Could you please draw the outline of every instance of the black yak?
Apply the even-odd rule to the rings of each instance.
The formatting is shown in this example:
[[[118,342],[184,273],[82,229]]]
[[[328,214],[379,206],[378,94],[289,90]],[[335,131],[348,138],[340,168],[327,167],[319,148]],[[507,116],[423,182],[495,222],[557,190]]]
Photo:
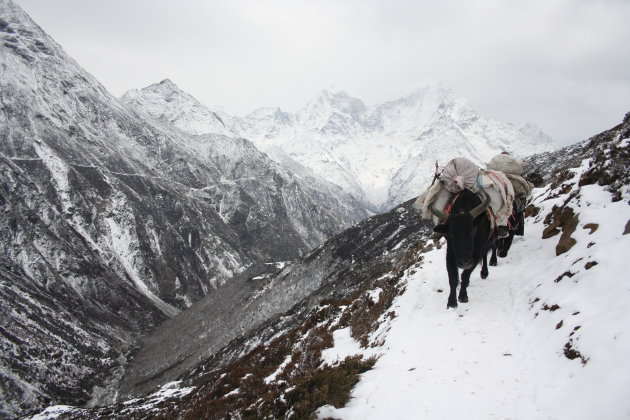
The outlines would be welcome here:
[[[449,278],[450,291],[448,299],[447,308],[454,308],[458,307],[456,292],[459,281],[459,268],[463,270],[461,277],[461,287],[458,298],[460,302],[468,302],[467,288],[469,284],[471,273],[479,262],[483,259],[483,264],[480,277],[486,278],[488,274],[487,261],[487,254],[496,239],[496,233],[487,211],[490,201],[489,195],[482,189],[482,198],[470,190],[465,189],[453,197],[450,215],[432,207],[432,212],[443,222],[434,228],[436,232],[445,234],[447,242],[446,265]]]

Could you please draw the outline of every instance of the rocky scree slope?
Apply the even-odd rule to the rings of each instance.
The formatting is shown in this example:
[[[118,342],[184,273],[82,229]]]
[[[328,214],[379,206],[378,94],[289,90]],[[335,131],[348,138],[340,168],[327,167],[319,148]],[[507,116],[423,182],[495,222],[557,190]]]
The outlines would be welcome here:
[[[328,196],[308,188],[298,179],[259,152],[249,141],[217,135],[195,136],[154,121],[124,105],[75,62],[18,7],[8,0],[1,0],[0,7],[0,203],[1,211],[0,286],[0,416],[14,416],[53,403],[88,403],[95,385],[104,385],[105,377],[123,363],[126,350],[133,338],[154,328],[255,262],[295,259],[354,221],[353,217],[328,206]]]
[[[121,397],[142,395],[158,386],[176,379],[187,371],[197,369],[209,359],[221,366],[231,363],[235,356],[228,354],[236,350],[240,353],[256,344],[263,342],[281,329],[294,326],[324,299],[347,296],[363,286],[363,282],[376,279],[409,259],[409,254],[424,242],[431,228],[410,210],[410,202],[383,215],[370,218],[350,228],[313,251],[303,259],[283,266],[277,273],[265,273],[254,276],[240,276],[227,286],[211,293],[176,319],[143,338],[141,351],[135,353],[126,370],[119,393]],[[215,356],[220,352],[225,353],[219,358]],[[193,341],[186,337],[197,337]],[[246,338],[250,344],[243,344]]]
[[[183,369],[176,382],[165,383],[153,394],[99,409],[63,409],[62,418],[266,418],[309,418],[325,405],[327,413],[349,418],[366,418],[358,415],[369,406],[361,400],[347,411],[332,409],[345,406],[361,374],[380,362],[369,356],[389,352],[388,331],[397,320],[396,297],[420,286],[409,282],[430,282],[428,289],[437,293],[435,299],[444,305],[443,287],[447,286],[445,268],[435,280],[423,276],[425,253],[442,253],[439,242],[427,239],[431,230],[407,204],[386,214],[371,218],[335,237],[303,259],[272,274],[241,278],[260,291],[260,307],[268,300],[275,308],[283,295],[298,297],[296,288],[289,293],[272,293],[292,290],[281,282],[299,281],[301,275],[321,280],[321,289],[288,310],[274,315],[267,321],[232,339],[226,346],[192,369]],[[500,260],[518,277],[514,284],[522,292],[503,297],[508,303],[505,310],[519,312],[521,325],[522,350],[533,382],[521,383],[517,376],[514,397],[540,415],[561,418],[591,418],[594,413],[619,414],[628,405],[621,384],[628,382],[624,371],[613,366],[626,366],[628,293],[622,273],[623,261],[619,260],[630,232],[628,211],[630,184],[620,169],[629,164],[630,125],[627,117],[623,124],[579,144],[571,162],[557,168],[558,174],[571,173],[571,177],[535,190],[534,202],[528,208],[527,236],[516,247],[527,248],[539,258],[543,267],[533,271],[530,262]],[[203,302],[191,309],[190,325],[180,325],[178,317],[154,333],[164,338],[181,328],[185,337],[204,332],[200,322]],[[483,356],[508,360],[517,354],[501,354],[501,348],[488,349],[484,339],[473,330],[466,331],[484,352]],[[361,344],[350,353],[357,356],[331,358],[329,349],[351,338]],[[475,314],[445,312],[436,331],[449,330],[443,323],[474,319]],[[404,343],[423,342],[425,350],[441,340],[428,336]],[[488,411],[468,413],[474,418],[486,418]],[[549,393],[535,396],[539,385]],[[459,371],[464,388],[469,378]],[[191,343],[183,354],[195,354]],[[397,384],[378,382],[378,387],[391,385],[394,390]],[[523,396],[534,388],[532,400]],[[202,348],[213,342],[203,337]],[[469,394],[471,389],[465,387],[458,395]],[[392,357],[402,358],[397,347]],[[176,348],[176,339],[165,345]],[[419,301],[411,298],[415,311]],[[391,410],[392,406],[371,408]],[[439,354],[443,362],[448,354]],[[404,399],[404,391],[395,397]]]
[[[554,188],[573,176],[569,168],[579,167],[583,159],[590,159],[588,171],[583,174],[579,186],[597,184],[614,193],[617,200],[622,199],[621,190],[630,183],[630,174],[627,169],[627,164],[630,152],[627,143],[622,143],[625,139],[630,138],[630,112],[628,112],[623,119],[622,123],[611,129],[592,137],[585,141],[566,147],[554,152],[547,152],[531,156],[525,160],[525,174],[543,184],[551,183]],[[619,140],[623,141],[617,146],[614,142]]]

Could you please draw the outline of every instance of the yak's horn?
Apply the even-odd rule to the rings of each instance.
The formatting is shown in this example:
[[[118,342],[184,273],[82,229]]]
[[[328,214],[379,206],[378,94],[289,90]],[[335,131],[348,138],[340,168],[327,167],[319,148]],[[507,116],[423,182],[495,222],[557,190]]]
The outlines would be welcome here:
[[[487,209],[490,204],[491,199],[487,192],[482,188],[480,187],[481,191],[484,195],[486,199],[482,199],[480,204],[471,210],[470,213],[473,218],[473,219],[477,217],[483,212]]]

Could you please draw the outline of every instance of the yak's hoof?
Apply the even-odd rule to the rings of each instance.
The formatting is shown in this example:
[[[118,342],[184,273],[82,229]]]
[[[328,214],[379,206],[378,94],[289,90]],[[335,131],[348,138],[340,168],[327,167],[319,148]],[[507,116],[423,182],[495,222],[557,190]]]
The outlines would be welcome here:
[[[463,303],[467,303],[469,300],[467,296],[459,296],[459,302]]]
[[[487,278],[489,273],[487,272],[483,272],[483,270],[480,274],[480,275],[482,279],[486,279]]]
[[[447,310],[450,309],[457,309],[458,305],[457,302],[448,302],[447,305]]]
[[[507,254],[509,253],[505,252],[499,252],[497,255],[501,258],[503,258],[507,257]]]
[[[489,266],[497,266],[497,262],[496,260],[492,260],[489,262]]]

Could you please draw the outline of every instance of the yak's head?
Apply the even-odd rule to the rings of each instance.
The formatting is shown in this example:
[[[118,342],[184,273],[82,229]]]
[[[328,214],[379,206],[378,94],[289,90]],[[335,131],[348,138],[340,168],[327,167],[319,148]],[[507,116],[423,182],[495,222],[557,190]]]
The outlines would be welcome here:
[[[435,227],[434,231],[444,234],[447,239],[447,245],[449,249],[453,253],[457,267],[461,269],[470,269],[474,265],[473,256],[474,243],[478,228],[482,221],[482,215],[490,204],[490,198],[486,192],[482,189],[484,195],[484,199],[480,199],[476,194],[469,190],[464,190],[458,195],[453,204],[450,215],[431,207],[432,212],[443,222]]]

